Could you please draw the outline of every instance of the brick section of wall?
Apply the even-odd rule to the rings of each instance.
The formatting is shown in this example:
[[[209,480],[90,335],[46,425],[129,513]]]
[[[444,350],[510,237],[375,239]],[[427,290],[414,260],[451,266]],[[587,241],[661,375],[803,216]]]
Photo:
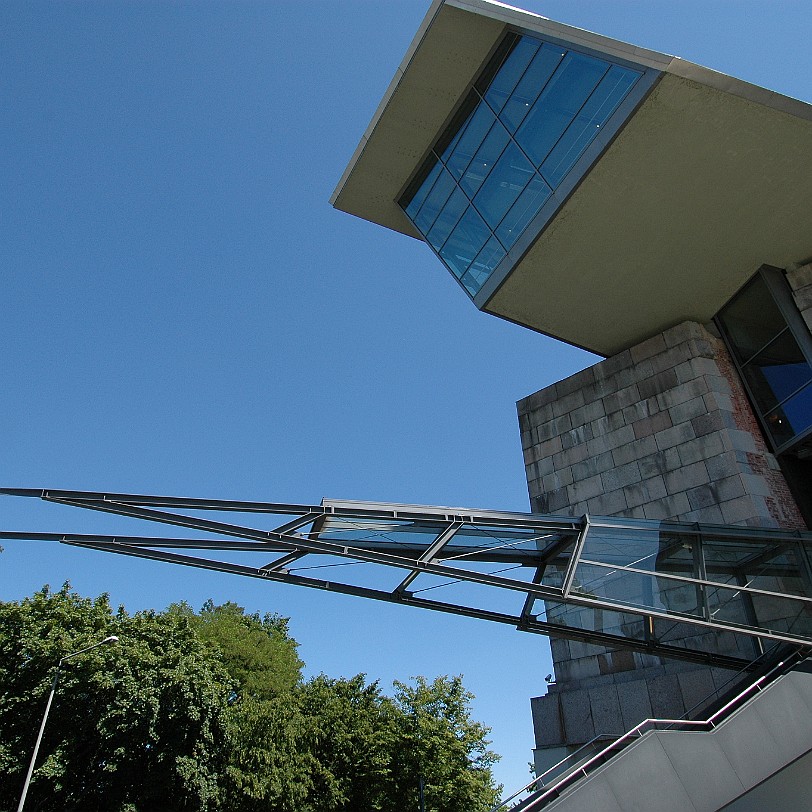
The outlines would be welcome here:
[[[787,271],[787,279],[792,290],[796,305],[805,321],[808,328],[812,331],[812,263]]]
[[[722,341],[699,324],[688,321],[518,402],[518,410],[532,510],[543,513],[588,514],[793,528],[806,527],[773,455],[769,453]]]

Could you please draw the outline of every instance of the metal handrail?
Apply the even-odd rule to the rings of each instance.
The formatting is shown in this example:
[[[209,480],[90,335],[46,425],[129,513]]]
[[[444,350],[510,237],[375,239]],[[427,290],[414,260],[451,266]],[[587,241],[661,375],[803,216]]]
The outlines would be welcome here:
[[[551,796],[559,794],[562,790],[582,777],[586,777],[591,768],[603,762],[603,759],[613,751],[625,748],[635,738],[642,738],[645,732],[660,726],[678,727],[711,730],[731,715],[731,711],[738,708],[752,692],[762,692],[764,683],[771,681],[776,672],[781,672],[794,657],[790,657],[778,663],[766,674],[754,681],[706,720],[662,719],[651,718],[644,720],[573,770],[562,776],[531,801],[532,806],[525,807],[529,810],[539,809]],[[489,812],[497,812],[523,792],[529,789],[547,774],[559,768],[569,759],[593,743],[593,739],[549,769],[543,774],[494,808]]]
[[[517,798],[523,793],[538,785],[541,787],[545,786],[544,778],[554,771],[559,771],[571,759],[577,762],[577,757],[597,742],[607,740],[616,741],[620,738],[620,734],[608,734],[602,733],[597,735],[555,764],[533,779],[527,784],[502,801],[497,806],[492,808],[489,812],[495,812],[506,807],[509,803]]]

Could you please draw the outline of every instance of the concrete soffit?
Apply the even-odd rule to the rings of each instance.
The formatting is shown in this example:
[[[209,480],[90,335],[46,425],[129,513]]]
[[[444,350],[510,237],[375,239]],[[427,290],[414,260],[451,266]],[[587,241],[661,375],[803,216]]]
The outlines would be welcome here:
[[[516,263],[476,299],[481,309],[607,356],[685,320],[707,321],[763,263],[784,267],[812,253],[812,106],[674,57],[620,42],[489,0],[434,0],[332,197],[334,207],[408,235],[420,238],[396,202],[466,95],[479,72],[508,28],[524,31],[656,71],[661,78],[563,202]]]

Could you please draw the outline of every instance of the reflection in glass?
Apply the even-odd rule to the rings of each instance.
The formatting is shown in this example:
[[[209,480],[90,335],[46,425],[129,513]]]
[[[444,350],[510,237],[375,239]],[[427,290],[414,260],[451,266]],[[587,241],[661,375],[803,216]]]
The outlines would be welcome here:
[[[745,364],[742,369],[751,391],[763,409],[767,411],[794,393],[812,379],[812,371],[792,334],[787,328],[763,350]]]
[[[515,132],[520,126],[538,97],[545,88],[551,76],[561,62],[566,53],[565,49],[545,43],[539,50],[530,66],[503,109],[500,116],[511,132]]]
[[[638,74],[631,70],[617,66],[612,66],[602,80],[600,84],[568,127],[558,142],[541,165],[542,174],[551,186],[556,187],[593,139],[600,128],[637,79]]]
[[[812,427],[812,386],[808,385],[796,395],[786,401],[766,416],[767,426],[777,446],[790,442],[794,437]]]
[[[718,317],[722,322],[730,344],[739,363],[744,364],[755,354],[786,328],[786,322],[761,276],[757,275],[719,312]]]
[[[602,59],[532,37],[509,34],[481,75],[448,130],[441,135],[414,184],[399,203],[416,227],[473,298],[559,186],[643,73]],[[454,194],[447,188],[450,181],[458,186]]]
[[[516,131],[516,140],[536,165],[540,166],[567,127],[573,120],[606,71],[608,66],[605,62],[571,52],[566,56],[558,70]]]
[[[745,382],[753,405],[775,450],[782,451],[797,438],[812,428],[812,365],[802,345],[798,324],[793,329],[791,314],[782,312],[782,308],[793,307],[790,294],[787,290],[788,301],[780,306],[781,290],[787,283],[776,269],[763,269],[717,314],[717,321]],[[770,285],[764,277],[769,274]]]
[[[518,42],[509,55],[485,92],[484,97],[489,106],[498,114],[502,109],[531,60],[539,49],[541,43],[537,40],[525,37]]]

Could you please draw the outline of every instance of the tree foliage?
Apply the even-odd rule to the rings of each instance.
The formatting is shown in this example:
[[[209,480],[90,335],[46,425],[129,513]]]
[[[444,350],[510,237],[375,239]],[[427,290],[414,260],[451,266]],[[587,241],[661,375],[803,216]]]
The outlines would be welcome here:
[[[490,769],[497,757],[487,749],[487,729],[470,718],[470,699],[458,676],[398,683],[391,698],[363,676],[336,680],[323,675],[303,682],[302,663],[284,617],[248,613],[232,602],[217,607],[208,601],[198,613],[182,602],[162,612],[113,611],[106,596],[93,600],[77,596],[67,585],[57,593],[45,589],[20,602],[0,603],[0,812],[15,809],[57,662],[66,655],[115,633],[120,645],[99,647],[64,663],[25,809],[103,812],[159,812],[173,810],[248,812],[398,812],[418,808],[418,785],[424,783],[427,812],[484,812],[498,800]]]
[[[185,616],[194,627],[200,639],[215,648],[218,656],[234,682],[239,696],[244,698],[267,699],[289,692],[300,682],[303,663],[297,655],[298,644],[289,635],[287,619],[276,614],[246,614],[243,608],[230,601],[217,607],[209,599],[197,615],[186,603],[170,605],[169,612]]]
[[[129,617],[122,609],[113,614],[105,595],[94,601],[81,598],[66,587],[54,594],[45,589],[19,603],[0,603],[0,770],[5,776],[0,789],[0,804],[4,810],[15,808],[33,746],[57,662],[64,656],[115,633],[126,647],[126,655],[110,646],[96,648],[65,663],[59,675],[58,689],[43,739],[40,759],[26,805],[39,810],[206,810],[216,808],[227,733],[223,699],[231,684],[226,672],[184,618],[166,613],[142,612]]]

